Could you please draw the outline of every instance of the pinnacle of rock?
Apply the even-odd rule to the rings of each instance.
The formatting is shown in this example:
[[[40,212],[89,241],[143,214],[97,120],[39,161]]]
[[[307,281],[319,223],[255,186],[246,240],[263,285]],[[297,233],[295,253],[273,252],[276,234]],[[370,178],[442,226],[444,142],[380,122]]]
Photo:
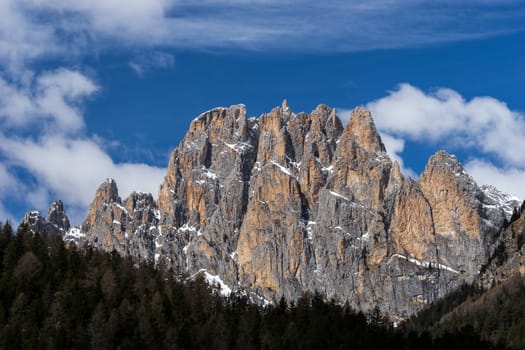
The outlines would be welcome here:
[[[111,178],[107,178],[99,187],[96,192],[96,197],[102,199],[107,202],[120,202],[120,198],[119,196],[117,184],[115,180]]]
[[[459,176],[460,175],[466,174],[462,165],[456,156],[452,155],[447,152],[443,150],[438,150],[434,155],[430,157],[425,171],[430,171],[435,168],[445,170],[445,168],[451,171]]]
[[[367,110],[361,107],[357,107],[352,111],[348,125],[345,131],[347,134],[355,138],[357,143],[363,148],[370,152],[382,153],[387,152],[378,133],[374,122],[371,113]]]
[[[65,231],[69,230],[70,224],[68,217],[65,212],[62,201],[60,200],[56,200],[52,202],[52,203],[48,211],[48,214],[46,220],[48,222],[54,224],[58,227],[63,229]]]
[[[321,114],[328,115],[333,109],[328,106],[325,104],[318,104],[314,110],[314,112]]]
[[[400,167],[400,166],[397,160],[395,162],[394,160],[394,165],[393,165],[391,177],[399,183],[402,183],[404,180],[404,178],[401,172]]]
[[[118,193],[118,189],[116,181],[112,178],[108,178],[99,186],[95,193],[95,197],[90,206],[88,216],[84,222],[83,226],[83,230],[86,231],[96,223],[99,217],[101,212],[106,208],[113,203],[121,204],[121,200]]]

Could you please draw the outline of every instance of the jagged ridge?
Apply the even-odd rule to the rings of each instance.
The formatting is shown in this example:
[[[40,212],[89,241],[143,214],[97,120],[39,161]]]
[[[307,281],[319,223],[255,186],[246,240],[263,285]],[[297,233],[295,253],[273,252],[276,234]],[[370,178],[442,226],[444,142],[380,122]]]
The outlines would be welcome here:
[[[65,239],[80,245],[88,244],[108,251],[112,250],[192,275],[202,272],[208,280],[217,282],[223,291],[240,290],[247,292],[254,301],[270,302],[279,298],[297,299],[303,291],[320,291],[339,302],[348,302],[355,308],[367,311],[377,306],[395,319],[405,318],[463,283],[474,279],[495,248],[500,230],[514,202],[497,203],[494,195],[478,187],[455,157],[441,151],[431,158],[419,181],[403,178],[397,163],[391,163],[369,112],[359,106],[353,112],[345,129],[333,109],[322,104],[309,114],[292,112],[286,103],[259,118],[247,118],[244,105],[213,109],[200,115],[191,123],[188,133],[171,155],[167,173],[156,204],[151,195],[134,193],[122,203],[114,181],[107,181],[98,190],[86,220],[81,227],[70,230]]]

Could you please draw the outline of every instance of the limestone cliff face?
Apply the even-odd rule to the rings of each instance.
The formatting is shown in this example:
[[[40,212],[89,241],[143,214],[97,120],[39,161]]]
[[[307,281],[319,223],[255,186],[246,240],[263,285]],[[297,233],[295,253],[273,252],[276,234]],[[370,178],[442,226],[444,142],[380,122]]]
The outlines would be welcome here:
[[[336,147],[343,128],[334,111],[326,106],[320,105],[309,115],[302,113],[295,116],[286,105],[275,109],[271,113],[260,118],[257,157],[257,161],[251,174],[247,211],[241,227],[236,249],[238,260],[240,286],[247,286],[257,294],[269,300],[280,297],[297,298],[302,290],[301,286],[312,282],[312,272],[314,265],[310,218],[314,218],[318,210],[318,200],[329,176]]]
[[[191,123],[188,133],[171,155],[166,176],[160,188],[157,202],[148,194],[133,194],[122,202],[114,181],[108,179],[97,191],[87,218],[81,227],[71,229],[64,239],[152,262],[191,276],[201,271],[210,280],[218,281],[222,293],[241,289],[257,302],[271,302],[283,296],[289,299],[297,298],[305,291],[320,291],[339,302],[349,302],[353,307],[367,311],[377,306],[394,319],[404,318],[457,287],[461,282],[473,280],[497,246],[500,230],[514,203],[510,199],[498,200],[494,193],[478,186],[466,173],[456,158],[441,151],[431,158],[419,181],[404,178],[397,163],[390,161],[370,113],[359,106],[352,113],[348,125],[343,127],[334,109],[320,104],[312,113],[293,113],[286,102],[258,118],[248,118],[244,105],[213,109],[200,115]]]
[[[488,259],[492,251],[505,217],[503,207],[495,212],[489,211],[490,206],[484,203],[486,196],[470,176],[466,173],[456,157],[450,155],[441,150],[431,158],[420,179],[421,189],[432,208],[432,212],[438,251],[444,263],[453,265],[471,275],[477,274],[482,266]]]
[[[390,235],[391,239],[394,244],[394,251],[406,256],[410,256],[422,261],[437,261],[438,257],[434,224],[432,213],[432,208],[420,188],[417,182],[410,179],[403,182],[399,190],[395,195],[390,222]]]

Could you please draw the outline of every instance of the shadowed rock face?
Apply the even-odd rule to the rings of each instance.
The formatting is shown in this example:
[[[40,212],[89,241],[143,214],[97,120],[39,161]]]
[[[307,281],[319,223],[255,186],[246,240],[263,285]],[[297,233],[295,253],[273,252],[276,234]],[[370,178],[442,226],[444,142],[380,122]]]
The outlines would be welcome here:
[[[69,219],[65,211],[61,200],[52,201],[50,208],[49,208],[47,217],[43,217],[40,212],[34,211],[26,213],[21,223],[22,224],[26,225],[34,232],[59,235],[63,237],[70,228],[70,224]]]
[[[90,244],[106,251],[112,250],[192,275],[204,270],[222,281],[222,289],[245,290],[255,302],[273,301],[281,297],[296,299],[304,291],[320,291],[339,302],[367,311],[377,306],[394,319],[405,318],[463,283],[474,278],[493,250],[508,210],[514,204],[509,198],[487,194],[465,172],[456,158],[441,151],[431,158],[419,181],[404,178],[397,163],[393,164],[387,154],[370,113],[359,107],[354,110],[347,126],[343,127],[334,109],[321,104],[309,114],[292,112],[286,102],[258,118],[247,118],[244,105],[213,109],[200,115],[191,123],[188,133],[171,155],[166,177],[160,188],[157,202],[148,194],[134,194],[121,202],[115,182],[108,179],[98,190],[86,220],[80,228],[71,229],[65,238],[78,244]]]
[[[477,282],[485,288],[489,288],[494,286],[517,274],[525,277],[525,205],[521,205],[521,210],[517,209],[513,216],[513,221],[503,231],[498,238],[497,243],[497,247],[495,251],[491,256],[488,263],[482,269],[481,273],[478,277]],[[495,188],[490,188],[492,193]]]

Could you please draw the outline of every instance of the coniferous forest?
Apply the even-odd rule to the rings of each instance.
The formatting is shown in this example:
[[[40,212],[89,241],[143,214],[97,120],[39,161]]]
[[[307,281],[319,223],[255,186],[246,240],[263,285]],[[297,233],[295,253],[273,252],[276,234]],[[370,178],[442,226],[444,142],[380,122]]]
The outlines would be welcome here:
[[[306,294],[292,304],[282,300],[264,308],[253,304],[244,295],[235,295],[225,298],[214,292],[201,276],[191,279],[160,268],[137,263],[129,259],[91,249],[80,250],[65,246],[60,237],[29,232],[23,225],[15,233],[9,223],[0,226],[0,349],[260,349],[465,349],[473,347],[477,349],[503,348],[513,346],[518,348],[524,343],[497,336],[482,336],[485,328],[476,323],[476,317],[487,317],[482,315],[454,317],[453,323],[437,323],[436,311],[428,311],[406,325],[394,329],[378,310],[369,315],[355,312],[350,308],[327,301],[319,294]],[[520,295],[519,312],[504,311],[505,322],[518,330],[523,330],[524,296]],[[499,303],[507,311],[512,296]],[[466,298],[457,297],[448,303],[457,304]]]

